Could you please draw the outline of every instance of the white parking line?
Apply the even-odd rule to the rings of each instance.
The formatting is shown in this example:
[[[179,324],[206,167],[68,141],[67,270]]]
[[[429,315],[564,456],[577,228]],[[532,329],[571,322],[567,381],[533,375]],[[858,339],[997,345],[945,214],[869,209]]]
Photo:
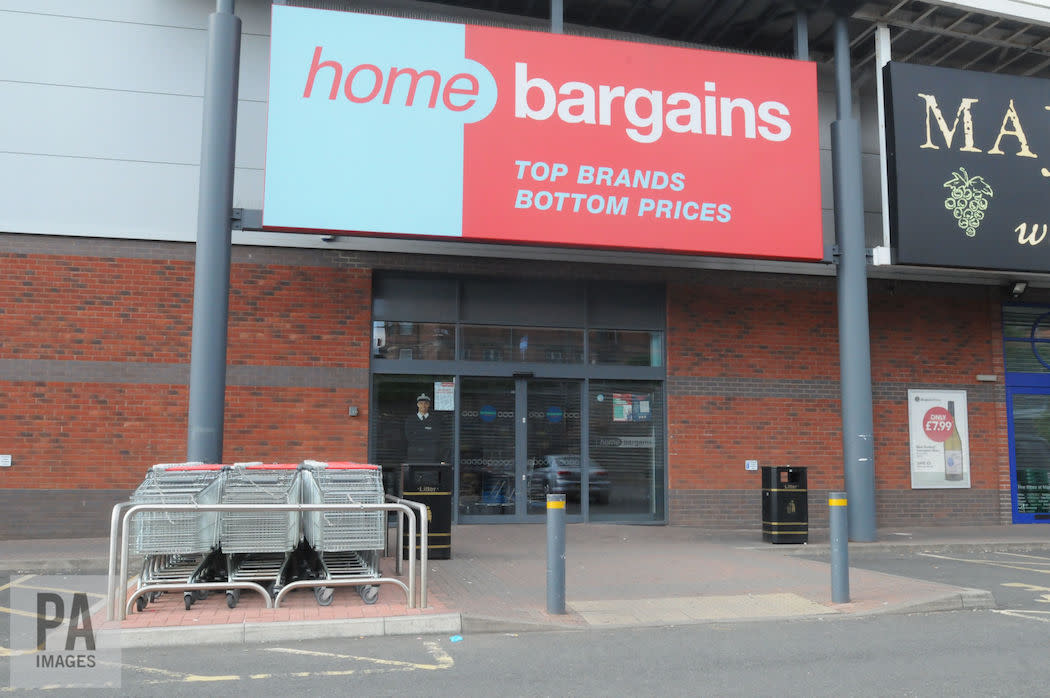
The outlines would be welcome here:
[[[992,609],[992,612],[1004,615],[1042,622],[1050,623],[1050,611],[1007,610],[1005,609]]]
[[[964,562],[1002,568],[1018,570],[1037,573],[1050,574],[1050,568],[1046,569],[1041,569],[1037,566],[1026,566],[1019,564],[1013,564],[988,560],[964,558],[932,553],[917,553],[921,556],[952,561]],[[1030,564],[1037,565],[1043,563],[1032,563]]]

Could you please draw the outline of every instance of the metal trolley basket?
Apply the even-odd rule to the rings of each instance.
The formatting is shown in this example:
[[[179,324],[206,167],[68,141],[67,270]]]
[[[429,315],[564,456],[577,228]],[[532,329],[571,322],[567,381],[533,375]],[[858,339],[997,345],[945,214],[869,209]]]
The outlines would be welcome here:
[[[138,588],[154,584],[193,582],[201,581],[215,572],[218,555],[218,518],[215,512],[160,512],[140,512],[133,520],[129,535],[129,551],[145,556],[142,571],[138,581]],[[221,488],[223,466],[198,463],[154,464],[131,497],[132,504],[216,504]],[[195,600],[203,598],[207,592],[186,590],[184,594],[185,609],[189,610]],[[161,591],[137,597],[137,609],[142,612],[148,602],[157,598]]]
[[[246,511],[242,512],[221,512],[219,518],[219,540],[222,552],[226,556],[227,578],[228,582],[251,581],[271,584],[270,591],[275,595],[286,582],[290,565],[291,554],[302,539],[301,514],[296,511]],[[299,466],[294,464],[237,463],[227,468],[220,500],[221,504],[298,504],[300,500]],[[239,601],[240,589],[231,589],[226,591],[228,607],[234,608]]]
[[[305,539],[317,555],[315,563],[317,578],[326,580],[345,579],[377,580],[380,576],[379,562],[386,543],[386,512],[366,510],[304,512],[303,525]],[[381,468],[376,465],[358,463],[305,461],[302,470],[302,502],[313,504],[382,504],[384,500]],[[365,603],[373,604],[378,600],[379,585],[360,584],[357,588]],[[321,606],[331,605],[334,596],[332,587],[317,586],[314,595]]]

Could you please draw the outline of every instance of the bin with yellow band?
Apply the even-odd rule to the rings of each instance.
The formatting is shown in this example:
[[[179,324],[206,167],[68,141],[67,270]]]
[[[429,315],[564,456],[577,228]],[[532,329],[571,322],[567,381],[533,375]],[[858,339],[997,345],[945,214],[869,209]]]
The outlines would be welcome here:
[[[428,541],[428,559],[451,559],[451,538],[453,471],[451,465],[430,463],[403,464],[401,489],[403,498],[427,505]],[[409,550],[415,550],[418,558],[420,549],[421,535],[417,519],[417,540],[409,542],[407,526],[404,532],[404,548],[406,557]]]
[[[806,543],[808,539],[808,497],[806,468],[787,466],[763,466],[762,471],[762,536],[764,541],[775,543]]]

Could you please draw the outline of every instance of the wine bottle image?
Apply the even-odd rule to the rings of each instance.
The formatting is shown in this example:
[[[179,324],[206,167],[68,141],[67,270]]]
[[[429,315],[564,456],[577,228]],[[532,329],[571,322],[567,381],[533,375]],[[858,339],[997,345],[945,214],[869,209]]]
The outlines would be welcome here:
[[[952,425],[950,435],[944,443],[944,461],[945,479],[951,481],[958,481],[963,479],[963,448],[962,441],[957,428],[953,401],[948,401],[948,410],[952,419]]]

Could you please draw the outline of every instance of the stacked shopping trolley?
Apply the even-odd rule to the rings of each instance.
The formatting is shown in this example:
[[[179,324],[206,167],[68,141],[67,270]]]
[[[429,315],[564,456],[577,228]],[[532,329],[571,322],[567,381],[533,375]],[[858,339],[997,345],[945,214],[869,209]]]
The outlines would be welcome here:
[[[263,585],[274,598],[289,581],[316,580],[315,595],[320,605],[332,604],[334,585],[323,584],[327,581],[356,586],[365,603],[374,604],[379,596],[380,562],[386,544],[387,512],[365,507],[385,503],[381,468],[376,465],[341,462],[306,461],[301,464],[238,463],[233,465],[209,465],[198,463],[162,464],[153,466],[130,500],[134,504],[179,505],[247,505],[234,511],[141,511],[133,518],[129,534],[129,551],[145,556],[138,589],[152,585],[216,583]],[[250,505],[296,504],[341,504],[347,508],[336,511],[290,511],[254,509]],[[208,594],[202,588],[184,591],[186,609]],[[226,604],[233,609],[239,602],[240,586],[226,589]],[[136,602],[140,611],[161,592],[146,589]]]
[[[129,534],[129,549],[131,553],[144,556],[143,569],[138,581],[138,587],[169,583],[193,583],[210,579],[215,575],[218,561],[218,513],[146,511],[134,518]],[[131,497],[132,504],[154,504],[173,505],[218,503],[221,487],[223,466],[198,463],[155,464]],[[195,601],[204,597],[204,593],[186,591],[183,596],[187,611]],[[157,599],[157,592],[138,597],[137,608],[143,611],[148,601]]]
[[[228,582],[248,581],[265,584],[274,597],[288,580],[292,553],[302,539],[301,517],[299,511],[256,511],[221,512],[219,516],[219,538],[222,552],[226,557]],[[300,500],[299,466],[294,464],[237,463],[227,468],[219,500],[220,504],[298,504]],[[232,609],[238,604],[240,589],[232,589],[227,592],[227,605]]]
[[[374,604],[378,597],[379,586],[366,583],[380,577],[379,563],[385,546],[386,512],[362,509],[358,510],[304,512],[303,517],[304,536],[312,556],[309,567],[314,578],[326,580],[362,580],[357,588],[365,603]],[[356,463],[305,461],[302,468],[302,502],[313,504],[336,504],[355,505],[382,504],[384,500],[381,468],[376,465]],[[332,604],[333,588],[324,586],[315,586],[315,595],[319,604],[325,606]]]

